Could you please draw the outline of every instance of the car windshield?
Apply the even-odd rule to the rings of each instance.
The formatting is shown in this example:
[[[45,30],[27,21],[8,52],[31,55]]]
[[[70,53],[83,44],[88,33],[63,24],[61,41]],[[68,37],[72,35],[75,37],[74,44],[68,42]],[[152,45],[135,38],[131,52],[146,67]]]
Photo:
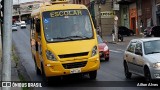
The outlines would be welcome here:
[[[159,44],[160,46],[160,40],[153,40],[155,41],[150,41],[144,42],[144,51],[146,55],[149,54],[160,53],[160,49]]]
[[[73,40],[80,40],[89,39],[93,38],[93,34],[92,27],[88,12],[87,10],[60,10],[62,11],[56,10],[58,11],[53,11],[43,12],[43,17],[44,31],[45,37],[48,43],[49,42],[57,42]]]
[[[99,36],[97,36],[99,45],[101,43],[103,43],[103,41],[101,37]]]

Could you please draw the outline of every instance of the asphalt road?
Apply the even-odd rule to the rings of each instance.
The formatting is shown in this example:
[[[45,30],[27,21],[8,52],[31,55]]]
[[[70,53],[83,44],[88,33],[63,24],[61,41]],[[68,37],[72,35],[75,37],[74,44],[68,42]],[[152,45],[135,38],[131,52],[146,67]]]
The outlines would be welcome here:
[[[64,81],[68,82],[67,84],[63,84],[61,83],[59,87],[56,87],[56,85],[46,85],[46,87],[40,88],[36,88],[33,90],[53,90],[51,89],[58,90],[87,90],[85,89],[92,90],[156,90],[156,89],[158,90],[158,88],[150,87],[137,87],[135,86],[139,83],[132,83],[135,81],[140,83],[144,81],[144,78],[139,76],[133,75],[132,78],[133,79],[127,80],[124,75],[123,64],[123,54],[126,47],[125,45],[121,44],[122,45],[108,43],[108,44],[110,51],[110,60],[108,61],[101,61],[101,66],[99,70],[98,69],[98,73],[96,81],[92,81],[88,79],[88,76],[85,76],[79,79],[74,80],[76,79],[74,78],[80,78],[76,76],[70,76]],[[13,43],[15,47],[17,53],[22,63],[26,70],[26,74],[28,74],[32,82],[33,81],[42,81],[42,77],[37,75],[36,74],[35,69],[34,62],[31,55],[30,42],[30,33],[28,29],[20,29],[17,31],[13,31]]]

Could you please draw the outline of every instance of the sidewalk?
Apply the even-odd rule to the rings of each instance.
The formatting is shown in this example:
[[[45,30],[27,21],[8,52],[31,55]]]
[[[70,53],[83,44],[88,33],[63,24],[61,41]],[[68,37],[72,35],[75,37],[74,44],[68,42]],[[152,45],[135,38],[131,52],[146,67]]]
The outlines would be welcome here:
[[[15,62],[12,60],[11,67],[11,81],[20,81],[17,70]],[[2,80],[1,76],[2,72],[2,61],[0,56],[0,73],[1,71],[0,76],[0,82]],[[21,88],[13,87],[15,88],[11,88],[11,90],[21,90]],[[1,42],[0,41],[0,43],[1,43]],[[0,89],[1,90],[1,87]]]
[[[112,37],[113,36],[109,35],[102,38],[105,40],[109,43],[117,44],[122,45],[129,45],[127,44],[131,41],[130,40],[138,38],[142,38],[142,36],[134,36],[136,35],[132,36],[124,36],[124,38],[123,42],[119,41],[120,42],[114,42],[112,41]]]

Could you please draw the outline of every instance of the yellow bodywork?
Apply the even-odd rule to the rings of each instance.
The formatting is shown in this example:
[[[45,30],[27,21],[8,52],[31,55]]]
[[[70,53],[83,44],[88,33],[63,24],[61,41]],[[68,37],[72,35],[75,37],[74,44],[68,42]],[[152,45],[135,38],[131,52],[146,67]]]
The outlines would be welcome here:
[[[68,4],[55,4],[51,5],[47,5],[49,6],[42,5],[38,11],[32,13],[32,17],[37,17],[41,19],[41,39],[38,38],[38,34],[35,32],[34,31],[35,37],[31,37],[31,41],[32,53],[35,58],[35,62],[38,68],[42,71],[41,68],[43,67],[40,65],[43,65],[44,70],[46,77],[57,76],[59,76],[71,74],[71,70],[75,68],[73,68],[67,69],[63,67],[63,64],[81,62],[85,61],[87,62],[85,66],[83,67],[79,67],[81,70],[82,71],[78,73],[86,73],[92,71],[98,70],[100,66],[100,63],[98,50],[97,49],[97,54],[94,56],[92,56],[92,50],[94,46],[96,46],[98,47],[97,37],[95,29],[90,15],[89,13],[89,18],[90,16],[93,31],[93,35],[94,35],[93,39],[80,40],[63,42],[49,43],[46,42],[43,29],[42,17],[42,13],[47,11],[64,10],[70,10],[75,9],[73,10],[79,9],[83,9],[87,10],[87,9],[84,5]],[[88,54],[87,55],[72,57],[60,58],[60,55],[64,55],[80,53],[85,53],[83,52],[88,52]],[[46,56],[46,50],[48,50],[52,52],[56,58],[56,61],[48,60]],[[43,54],[39,54],[34,48],[33,49],[35,42],[38,42],[38,45],[41,45],[42,53]]]

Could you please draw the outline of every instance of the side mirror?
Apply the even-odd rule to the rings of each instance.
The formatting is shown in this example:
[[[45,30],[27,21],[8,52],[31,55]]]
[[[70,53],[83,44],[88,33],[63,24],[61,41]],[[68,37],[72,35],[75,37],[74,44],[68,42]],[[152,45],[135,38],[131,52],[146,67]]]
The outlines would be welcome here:
[[[137,49],[135,52],[135,54],[142,56],[143,55],[141,51],[140,53]]]

